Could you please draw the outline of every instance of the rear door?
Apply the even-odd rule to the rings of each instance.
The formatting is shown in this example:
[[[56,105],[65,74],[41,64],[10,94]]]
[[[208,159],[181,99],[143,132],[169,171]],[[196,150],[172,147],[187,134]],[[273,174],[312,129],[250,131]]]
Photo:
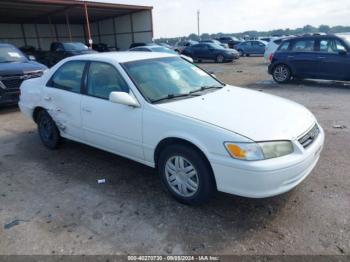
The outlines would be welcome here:
[[[203,59],[208,58],[208,48],[206,44],[198,44],[194,46],[193,47],[193,52],[195,57],[198,58]]]
[[[308,77],[312,78],[318,74],[318,59],[317,57],[318,55],[315,49],[316,40],[312,38],[306,38],[304,39],[296,39],[293,43],[291,49],[287,57],[288,62],[291,66],[295,76],[300,77],[306,78]]]
[[[318,56],[319,61],[318,65],[318,69],[321,79],[340,80],[350,80],[350,57],[347,49],[343,42],[338,39],[334,38],[325,38],[319,40],[317,44]]]
[[[86,61],[68,61],[61,66],[54,74],[48,82],[46,87],[44,89],[44,94],[43,98],[45,107],[48,111],[48,112],[54,120],[61,131],[66,137],[79,140],[83,140],[83,133],[81,123],[81,117],[80,113],[82,82],[84,72],[86,65]]]

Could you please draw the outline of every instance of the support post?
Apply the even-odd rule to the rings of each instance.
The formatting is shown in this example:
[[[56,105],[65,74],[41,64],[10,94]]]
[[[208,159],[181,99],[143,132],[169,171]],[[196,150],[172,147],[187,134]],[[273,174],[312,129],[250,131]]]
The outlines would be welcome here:
[[[92,49],[92,43],[93,43],[91,35],[89,20],[88,13],[87,4],[88,3],[84,2],[84,7],[85,15],[86,25],[88,33],[88,41],[90,49]]]
[[[69,16],[67,11],[65,14],[66,19],[66,23],[69,36],[70,42],[72,42],[72,37],[70,25]]]

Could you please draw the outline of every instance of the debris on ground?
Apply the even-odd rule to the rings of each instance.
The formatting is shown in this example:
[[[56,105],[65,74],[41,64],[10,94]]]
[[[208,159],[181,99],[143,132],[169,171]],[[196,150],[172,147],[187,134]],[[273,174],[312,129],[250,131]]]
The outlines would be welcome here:
[[[344,125],[340,125],[336,124],[338,125],[333,125],[333,128],[338,129],[344,129],[347,127]]]
[[[97,180],[98,184],[105,184],[106,183],[106,179],[99,179]]]
[[[11,222],[4,225],[4,229],[9,229],[20,224],[20,222],[30,222],[27,220],[21,220],[17,219],[12,221]]]

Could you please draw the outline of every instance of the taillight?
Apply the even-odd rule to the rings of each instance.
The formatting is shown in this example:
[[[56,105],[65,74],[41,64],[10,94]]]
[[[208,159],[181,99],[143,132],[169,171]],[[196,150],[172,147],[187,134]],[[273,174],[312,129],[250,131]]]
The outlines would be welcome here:
[[[269,57],[269,61],[272,62],[273,58],[273,53],[271,53]]]

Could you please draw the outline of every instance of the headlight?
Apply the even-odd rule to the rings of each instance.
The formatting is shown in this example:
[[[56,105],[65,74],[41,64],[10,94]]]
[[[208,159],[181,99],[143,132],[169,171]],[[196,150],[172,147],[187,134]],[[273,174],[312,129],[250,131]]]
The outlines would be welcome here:
[[[290,141],[273,141],[275,142],[245,143],[233,143],[229,142],[225,143],[225,147],[231,156],[236,159],[252,161],[274,158],[279,157],[290,154],[294,151],[293,146]]]

